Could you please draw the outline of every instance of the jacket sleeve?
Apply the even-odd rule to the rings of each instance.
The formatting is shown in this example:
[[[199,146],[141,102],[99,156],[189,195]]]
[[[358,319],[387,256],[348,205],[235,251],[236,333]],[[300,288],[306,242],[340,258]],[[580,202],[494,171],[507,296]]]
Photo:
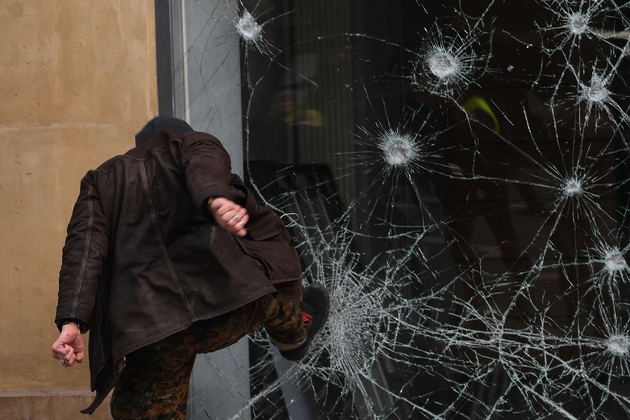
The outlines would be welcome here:
[[[108,224],[103,212],[97,191],[89,173],[81,182],[80,193],[76,203],[68,226],[66,242],[63,251],[59,282],[58,303],[55,320],[59,328],[64,320],[75,320],[79,322],[83,333],[89,329],[89,323],[95,303],[97,286],[101,277],[108,250]]]
[[[229,155],[219,140],[209,134],[198,132],[191,132],[184,135],[178,159],[182,168],[188,190],[192,197],[194,202],[202,211],[206,212],[206,202],[209,197],[224,197],[231,200],[235,200],[235,191],[231,184],[231,161]]]

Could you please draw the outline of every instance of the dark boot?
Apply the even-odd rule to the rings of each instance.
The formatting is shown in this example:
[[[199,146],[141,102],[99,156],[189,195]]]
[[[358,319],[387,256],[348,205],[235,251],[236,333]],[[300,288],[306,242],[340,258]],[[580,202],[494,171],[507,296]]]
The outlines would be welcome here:
[[[311,343],[314,338],[324,325],[328,317],[330,306],[330,299],[328,291],[321,283],[314,283],[304,290],[303,301],[301,305],[303,321],[307,333],[307,337],[304,343],[297,348],[280,352],[285,359],[292,361],[297,361],[303,358],[307,353]]]

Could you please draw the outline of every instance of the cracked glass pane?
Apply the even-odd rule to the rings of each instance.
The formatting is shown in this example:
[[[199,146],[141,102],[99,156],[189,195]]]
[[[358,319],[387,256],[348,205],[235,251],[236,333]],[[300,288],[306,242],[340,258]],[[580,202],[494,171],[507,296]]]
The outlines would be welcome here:
[[[189,88],[176,116],[193,118],[193,127],[224,137],[242,137],[244,179],[262,200],[281,214],[298,242],[306,283],[322,282],[331,290],[332,307],[328,323],[303,361],[289,364],[269,345],[262,330],[248,338],[249,357],[229,373],[212,361],[220,386],[232,389],[239,402],[230,411],[232,419],[617,419],[630,417],[630,353],[628,235],[628,140],[630,3],[620,0],[534,0],[525,2],[481,0],[399,0],[242,0],[185,0],[171,5],[184,11],[181,22],[188,23],[181,51],[174,47],[173,63],[195,77],[174,83],[174,90]],[[191,397],[202,407],[193,418],[221,418],[198,386]],[[226,112],[225,97],[241,99]]]

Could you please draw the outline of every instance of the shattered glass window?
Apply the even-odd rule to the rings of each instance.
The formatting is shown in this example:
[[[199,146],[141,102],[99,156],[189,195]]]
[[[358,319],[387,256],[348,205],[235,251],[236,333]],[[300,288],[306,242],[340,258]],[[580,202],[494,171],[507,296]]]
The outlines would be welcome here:
[[[186,28],[171,33],[173,114],[188,119],[196,129],[238,141],[244,177],[261,201],[277,209],[298,241],[306,283],[322,282],[330,289],[332,304],[329,320],[303,362],[286,363],[259,332],[248,338],[245,363],[229,350],[226,359],[239,360],[231,371],[205,355],[216,374],[215,385],[232,393],[224,400],[232,419],[630,419],[630,268],[628,264],[628,140],[630,4],[622,0],[250,0],[172,0],[169,17]],[[190,398],[200,407],[193,418],[220,418],[202,386],[195,387]],[[158,36],[168,29],[158,24]]]

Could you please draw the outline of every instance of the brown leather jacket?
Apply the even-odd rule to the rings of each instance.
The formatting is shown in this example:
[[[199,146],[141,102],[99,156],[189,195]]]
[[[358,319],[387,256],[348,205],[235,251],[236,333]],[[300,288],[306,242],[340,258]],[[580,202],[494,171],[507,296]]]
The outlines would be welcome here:
[[[124,155],[112,158],[84,177],[69,225],[60,274],[59,298],[55,322],[60,326],[64,320],[72,319],[80,322],[82,333],[90,329],[89,355],[92,390],[97,390],[96,401],[83,412],[92,413],[116,383],[116,367],[126,354],[186,328],[193,322],[214,317],[232,310],[269,293],[276,293],[277,300],[300,301],[302,296],[300,262],[284,224],[270,208],[259,205],[237,176],[232,174],[229,155],[218,140],[209,134],[193,132],[182,135],[165,131],[152,134]],[[247,225],[248,235],[241,238],[221,230],[207,212],[207,198],[218,196],[228,198],[247,208],[250,219]]]

